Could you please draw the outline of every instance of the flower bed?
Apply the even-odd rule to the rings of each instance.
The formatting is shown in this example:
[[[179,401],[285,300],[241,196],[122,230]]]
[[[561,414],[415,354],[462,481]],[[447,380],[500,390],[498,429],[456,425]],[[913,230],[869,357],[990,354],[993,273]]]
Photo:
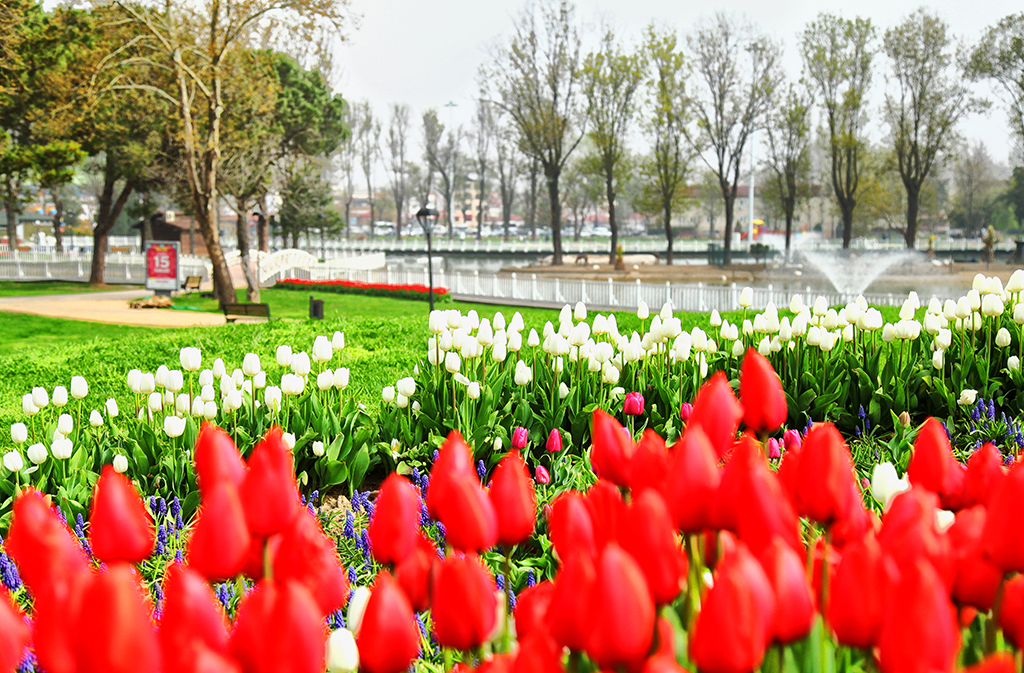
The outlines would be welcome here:
[[[312,290],[345,294],[357,294],[405,299],[429,300],[430,289],[426,286],[419,284],[377,284],[343,280],[331,280],[319,281],[303,279],[283,279],[275,282],[275,287],[296,290]],[[452,300],[450,292],[445,288],[434,287],[434,302],[448,302]]]

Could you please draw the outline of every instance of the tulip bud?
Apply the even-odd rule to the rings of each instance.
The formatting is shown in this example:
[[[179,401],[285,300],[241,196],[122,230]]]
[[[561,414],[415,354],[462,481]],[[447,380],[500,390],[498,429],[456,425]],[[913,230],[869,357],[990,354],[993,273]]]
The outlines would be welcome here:
[[[23,423],[18,422],[11,425],[11,437],[13,442],[17,444],[23,443],[27,441],[28,433],[27,426]]]
[[[330,633],[327,643],[327,654],[326,665],[329,673],[357,673],[360,664],[358,647],[352,632],[344,628],[340,628]]]
[[[641,300],[638,305],[636,313],[637,317],[641,320],[645,320],[649,317],[650,313],[648,305],[645,301]]]
[[[623,412],[625,415],[636,416],[644,414],[644,398],[640,393],[634,392],[626,393],[624,400]]]
[[[24,466],[23,460],[20,454],[16,451],[10,451],[3,456],[3,464],[5,468],[11,472],[20,472]]]
[[[517,450],[521,450],[526,447],[528,439],[528,432],[526,428],[518,425],[513,431],[511,441],[511,448]]]
[[[560,382],[558,390],[559,399],[563,399],[568,396],[569,392],[569,388],[564,382]]]
[[[201,365],[201,352],[198,348],[192,347],[184,347],[180,351],[179,356],[179,360],[182,370],[192,372],[198,371]]]
[[[128,467],[128,463],[127,458],[123,455],[119,454],[114,457],[112,463],[113,469],[116,473],[121,474],[127,471]]]
[[[966,389],[962,390],[957,403],[961,406],[970,406],[975,404],[977,399],[978,391],[973,389]]]
[[[1005,327],[1001,327],[997,333],[995,340],[995,344],[997,347],[1004,348],[1011,344],[1011,336],[1009,332]]]
[[[335,370],[334,369],[333,382],[335,388],[341,390],[347,387],[349,383],[349,368],[341,367]]]
[[[325,447],[323,441],[314,441],[311,446],[312,453],[317,457],[322,457],[325,453]]]
[[[333,387],[333,370],[327,369],[317,375],[316,383],[319,390],[323,391]]]
[[[212,401],[204,402],[203,409],[203,419],[210,421],[214,420],[217,416],[218,410],[216,402]]]
[[[61,407],[67,404],[68,400],[68,390],[63,386],[55,386],[51,399],[52,403],[57,407]]]
[[[538,484],[545,485],[549,484],[551,479],[548,470],[542,465],[538,465],[535,469],[535,479]]]
[[[561,451],[563,447],[563,443],[561,435],[558,428],[553,428],[548,437],[546,444],[546,450],[550,453],[557,453]]]
[[[320,335],[315,338],[312,350],[312,360],[315,362],[326,362],[331,359],[333,352],[333,348],[331,343],[326,336]]]
[[[45,388],[39,387],[34,387],[32,391],[32,401],[34,405],[40,409],[45,408],[49,402],[48,394]]]
[[[28,447],[26,454],[29,460],[35,465],[40,465],[47,459],[47,452],[45,446],[40,443],[35,443]]]
[[[404,377],[406,378],[399,379],[396,385],[397,391],[407,397],[410,397],[415,394],[416,388],[415,380],[411,377]]]
[[[382,389],[382,398],[385,403],[390,404],[394,402],[396,392],[394,386],[387,386]]]
[[[276,386],[269,386],[264,389],[264,402],[267,407],[272,413],[276,413],[280,411],[281,406],[282,392],[280,388]]]
[[[71,457],[73,450],[73,444],[71,440],[66,438],[58,439],[51,444],[50,451],[55,459],[66,460]]]
[[[108,418],[114,418],[118,416],[119,412],[118,406],[116,400],[112,398],[108,398],[105,404],[105,408]]]
[[[479,398],[481,393],[480,382],[472,381],[467,386],[467,397],[470,399],[475,400]]]

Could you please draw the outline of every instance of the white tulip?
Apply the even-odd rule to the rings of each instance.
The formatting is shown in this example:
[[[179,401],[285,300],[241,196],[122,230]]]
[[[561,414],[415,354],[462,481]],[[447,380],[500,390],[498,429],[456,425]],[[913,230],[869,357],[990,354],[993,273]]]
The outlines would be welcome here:
[[[282,391],[278,386],[269,386],[264,389],[264,402],[268,409],[275,413],[279,412],[281,407]]]
[[[477,312],[475,309],[471,309],[466,315],[466,319],[468,324],[470,328],[474,330],[478,329],[480,324],[480,320]]]
[[[156,380],[154,374],[149,372],[142,373],[139,379],[138,389],[138,393],[145,395],[148,395],[152,393],[156,390]]]
[[[701,378],[706,378],[708,371],[708,364],[704,353],[701,353],[700,356],[699,369],[699,373]]]
[[[514,380],[517,385],[524,386],[528,384],[532,381],[532,369],[522,360],[518,360],[516,366],[514,376]]]
[[[293,373],[298,376],[303,377],[309,374],[311,370],[311,365],[309,355],[303,351],[293,354],[290,367]]]
[[[234,379],[229,376],[225,375],[220,378],[220,392],[222,397],[226,397],[238,388],[238,387]]]
[[[717,309],[712,311],[710,318],[710,326],[721,326],[723,321]]]
[[[227,371],[226,366],[222,358],[216,358],[213,363],[212,370],[213,376],[218,379],[226,375]]]
[[[325,449],[323,441],[314,441],[311,446],[311,450],[315,457],[322,457],[325,453]]]
[[[198,377],[198,383],[200,387],[208,385],[212,385],[214,383],[214,379],[212,370],[208,369],[203,369],[200,373]]]
[[[571,320],[561,321],[557,333],[564,338],[568,338],[572,331],[573,327],[573,323]]]
[[[1010,356],[1007,361],[1007,369],[1011,371],[1015,371],[1020,369],[1020,358],[1017,356]]]
[[[828,309],[828,303],[825,297],[819,295],[815,300],[812,307],[812,311],[815,316],[821,316],[825,315]]]
[[[339,331],[335,331],[332,337],[331,343],[333,351],[342,351],[345,347],[345,336],[343,332]]]
[[[409,398],[401,393],[398,393],[395,398],[395,404],[398,408],[403,409],[407,408],[409,404]]]
[[[37,408],[42,409],[48,405],[49,399],[46,389],[41,387],[34,387],[32,391],[32,402]]]
[[[568,387],[564,382],[560,382],[558,390],[559,399],[563,399],[568,396],[570,391]]]
[[[177,414],[189,414],[192,408],[192,401],[188,393],[180,393],[176,398],[174,407]]]
[[[282,439],[286,446],[290,449],[294,449],[296,439],[294,433],[282,433]]]
[[[165,417],[163,427],[166,435],[171,438],[175,438],[181,436],[185,430],[186,420],[182,417],[169,415]]]
[[[192,399],[191,409],[189,410],[192,416],[199,417],[203,416],[205,403],[201,397],[197,396]]]
[[[65,438],[65,439],[56,440],[51,444],[50,451],[51,455],[56,459],[61,460],[66,460],[70,458],[73,452],[73,442],[69,439]]]
[[[641,320],[645,320],[649,317],[650,313],[648,305],[645,301],[641,300],[638,305],[636,313],[637,317]]]
[[[382,397],[384,402],[390,404],[394,402],[396,393],[394,386],[387,386],[382,389]]]
[[[610,361],[603,364],[601,369],[602,381],[604,383],[612,385],[616,385],[619,381],[620,377],[620,370]]]
[[[1010,293],[1016,293],[1024,291],[1024,271],[1018,269],[1013,272],[1008,280],[1005,290]]]
[[[481,322],[477,334],[477,341],[481,344],[485,346],[491,345],[494,339],[494,332],[488,319],[484,318]]]
[[[967,293],[966,297],[970,305],[972,311],[978,311],[981,307],[982,301],[980,293],[976,290],[972,289]]]
[[[105,404],[106,413],[109,418],[114,418],[119,415],[119,411],[118,406],[116,400],[112,398],[108,398]]]
[[[349,368],[341,367],[335,370],[334,369],[333,382],[335,388],[342,389],[346,388],[349,384]]]
[[[398,392],[408,397],[410,397],[415,394],[416,388],[416,381],[411,377],[405,377],[397,381],[396,386]]]
[[[481,393],[481,390],[479,382],[473,381],[468,384],[467,389],[467,397],[470,399],[475,400],[479,398]]]
[[[34,403],[32,393],[26,393],[22,398],[22,409],[24,414],[31,416],[36,414],[39,412],[39,408]]]
[[[163,397],[162,393],[156,392],[151,392],[147,399],[147,406],[150,411],[155,413],[161,411],[163,408]]]
[[[184,347],[180,350],[179,357],[179,361],[181,366],[184,371],[194,372],[200,369],[202,360],[200,348],[192,347]]]
[[[965,389],[961,391],[961,393],[957,403],[961,406],[970,406],[975,404],[977,399],[978,391],[973,389]]]
[[[771,354],[771,342],[769,337],[765,336],[759,343],[757,349],[759,354],[766,357]]]
[[[972,283],[972,289],[980,292],[985,286],[987,278],[983,274],[979,272],[974,277]]]
[[[892,341],[896,336],[896,331],[894,326],[890,323],[886,323],[883,328],[882,333],[882,337],[884,342],[888,343]]]
[[[279,366],[284,367],[289,367],[291,364],[293,355],[291,347],[288,345],[279,345],[276,350],[276,360]]]
[[[254,377],[262,371],[260,358],[257,354],[249,352],[243,358],[242,370],[245,375],[250,377]]]
[[[74,426],[74,420],[72,416],[68,414],[62,414],[58,417],[57,426],[57,430],[63,434],[67,435],[72,434]]]
[[[168,390],[166,390],[162,393],[163,397],[163,406],[168,409],[173,408],[175,402],[175,398],[174,394]]]
[[[230,393],[222,402],[222,407],[225,411],[232,412],[240,408],[244,402],[240,391],[236,390]]]
[[[999,295],[989,294],[984,296],[981,305],[981,311],[984,316],[989,317],[993,317],[1001,315],[1004,311],[1004,305],[1002,300]]]
[[[75,399],[81,400],[87,396],[89,388],[86,379],[81,376],[73,376],[71,380],[71,385],[70,390],[71,396]]]
[[[853,341],[855,336],[854,329],[854,325],[847,324],[842,330],[842,338],[844,342],[849,343]]]
[[[165,387],[167,373],[169,370],[166,365],[160,365],[155,372],[154,379],[156,387]],[[215,367],[216,369],[216,362]]]
[[[255,389],[263,389],[266,385],[266,372],[261,370],[254,376],[252,380],[252,384]]]
[[[312,350],[312,362],[326,362],[330,360],[333,354],[333,348],[326,336],[320,335],[315,338]]]
[[[360,586],[355,588],[349,600],[346,618],[346,623],[353,634],[358,635],[366,608],[371,595],[370,590],[364,586]]]
[[[184,384],[183,377],[183,372],[180,370],[169,370],[165,377],[165,386],[166,390],[172,393],[178,393],[182,389]]]
[[[139,393],[141,392],[140,388],[142,373],[139,369],[133,369],[128,372],[126,381],[129,388],[133,393]]]
[[[19,422],[11,425],[10,434],[11,432],[11,438],[14,443],[19,444],[26,442],[28,437],[28,431],[27,426],[23,423]]]
[[[327,368],[325,371],[321,372],[317,375],[316,381],[318,389],[322,391],[327,390],[333,387],[333,371]]]
[[[873,497],[887,510],[894,498],[900,493],[909,490],[910,486],[908,479],[899,477],[894,466],[888,462],[883,462],[875,465],[872,472],[871,489]]]
[[[62,407],[66,405],[68,401],[68,390],[63,386],[56,386],[53,391],[51,400],[54,405],[58,407]]]
[[[447,321],[447,317],[444,311],[436,310],[430,312],[428,319],[428,328],[431,333],[435,334],[439,334],[445,329]]]
[[[995,339],[995,345],[1001,348],[1005,348],[1011,344],[1011,336],[1008,330],[1004,326],[998,330]]]
[[[461,312],[457,309],[450,309],[446,311],[447,317],[447,321],[449,329],[454,329],[458,327],[461,321]]]
[[[744,287],[741,291],[738,298],[738,304],[740,307],[745,309],[750,307],[753,302],[753,290],[749,287]]]
[[[47,459],[48,453],[44,445],[40,443],[35,443],[28,447],[26,454],[30,462],[31,462],[35,465],[40,465]]]
[[[205,402],[214,400],[216,397],[216,391],[212,385],[204,385],[201,389],[199,397]]]
[[[213,420],[217,417],[218,411],[217,405],[215,401],[209,401],[204,403],[203,410],[203,418],[209,421]]]
[[[535,329],[531,329],[527,339],[527,346],[532,347],[536,347],[540,345],[540,339]]]
[[[822,333],[819,327],[815,326],[811,326],[808,330],[806,339],[806,343],[810,346],[819,346],[822,341]]]
[[[934,351],[932,357],[932,364],[933,368],[938,369],[942,369],[944,362],[944,350],[940,348]]]
[[[119,454],[114,456],[112,463],[113,468],[115,472],[122,474],[126,472],[129,466],[126,456]]]
[[[461,360],[458,354],[454,352],[448,352],[445,357],[445,367],[448,372],[452,374],[459,372],[461,365]]]

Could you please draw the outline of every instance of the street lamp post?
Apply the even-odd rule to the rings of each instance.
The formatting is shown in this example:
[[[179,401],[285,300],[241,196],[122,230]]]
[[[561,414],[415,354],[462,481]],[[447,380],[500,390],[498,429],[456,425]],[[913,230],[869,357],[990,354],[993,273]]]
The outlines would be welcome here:
[[[428,277],[429,281],[429,309],[432,313],[434,309],[433,279],[432,268],[432,246],[431,242],[432,230],[438,216],[438,211],[424,206],[416,213],[417,219],[424,231],[426,236],[427,246]]]

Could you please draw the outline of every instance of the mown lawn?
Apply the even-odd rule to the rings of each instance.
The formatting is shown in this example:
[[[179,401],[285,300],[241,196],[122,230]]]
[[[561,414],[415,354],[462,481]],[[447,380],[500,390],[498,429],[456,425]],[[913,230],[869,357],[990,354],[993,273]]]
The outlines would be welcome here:
[[[140,289],[138,285],[111,285],[95,288],[86,283],[55,281],[30,281],[26,282],[5,280],[0,282],[0,297],[19,296],[30,296],[79,293],[105,291],[114,291]]]

